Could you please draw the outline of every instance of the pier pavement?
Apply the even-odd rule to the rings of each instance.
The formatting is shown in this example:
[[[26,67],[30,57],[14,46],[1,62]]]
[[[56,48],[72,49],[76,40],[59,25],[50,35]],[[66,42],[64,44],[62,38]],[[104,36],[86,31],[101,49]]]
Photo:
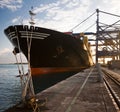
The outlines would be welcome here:
[[[97,68],[93,66],[93,67],[90,68],[76,74],[66,79],[47,89],[37,94],[36,98],[40,100],[46,99],[46,101],[45,105],[40,107],[40,112],[117,112],[117,109],[116,111],[115,106],[111,98],[110,97],[109,93],[108,93],[103,81],[102,81],[101,77]],[[30,110],[21,108],[22,109],[18,108],[13,107],[7,111],[4,112],[30,112]]]

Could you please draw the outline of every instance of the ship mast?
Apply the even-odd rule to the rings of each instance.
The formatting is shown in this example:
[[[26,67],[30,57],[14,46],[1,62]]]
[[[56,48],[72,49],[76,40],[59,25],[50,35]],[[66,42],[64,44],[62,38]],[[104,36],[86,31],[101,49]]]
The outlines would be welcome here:
[[[35,22],[34,20],[34,16],[37,15],[33,12],[33,8],[32,6],[30,11],[29,9],[30,19],[30,21],[29,22],[31,26],[34,26]]]

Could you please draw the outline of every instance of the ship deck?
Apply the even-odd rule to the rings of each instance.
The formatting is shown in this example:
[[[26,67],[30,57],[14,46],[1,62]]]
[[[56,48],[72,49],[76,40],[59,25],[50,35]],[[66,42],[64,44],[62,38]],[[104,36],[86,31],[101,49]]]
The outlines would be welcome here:
[[[113,102],[104,84],[104,80],[103,82],[102,77],[99,73],[97,68],[96,67],[92,67],[76,74],[75,75],[68,78],[45,90],[37,94],[36,98],[40,100],[42,100],[46,99],[46,101],[45,105],[41,106],[40,109],[43,112],[117,112],[117,111]],[[13,107],[9,109],[4,112],[30,112],[30,110],[25,108],[21,108]]]

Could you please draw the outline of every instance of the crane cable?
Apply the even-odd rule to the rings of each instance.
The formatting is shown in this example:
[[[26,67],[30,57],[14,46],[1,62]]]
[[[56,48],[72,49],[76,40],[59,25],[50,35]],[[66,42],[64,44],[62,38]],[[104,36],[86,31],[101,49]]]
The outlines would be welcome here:
[[[70,31],[74,31],[72,30],[78,27],[78,26],[86,21],[96,13],[96,11],[93,13],[84,20],[69,30]]]
[[[96,23],[97,22],[94,23],[84,30],[84,32],[88,31],[89,29],[93,27]]]

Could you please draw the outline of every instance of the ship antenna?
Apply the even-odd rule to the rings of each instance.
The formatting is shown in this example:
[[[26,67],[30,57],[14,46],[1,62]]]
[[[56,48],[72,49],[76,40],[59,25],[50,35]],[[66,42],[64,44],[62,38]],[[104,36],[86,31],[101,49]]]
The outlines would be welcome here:
[[[33,12],[33,8],[32,6],[30,11],[29,9],[30,19],[30,21],[29,22],[32,27],[35,23],[33,18],[36,14]]]

